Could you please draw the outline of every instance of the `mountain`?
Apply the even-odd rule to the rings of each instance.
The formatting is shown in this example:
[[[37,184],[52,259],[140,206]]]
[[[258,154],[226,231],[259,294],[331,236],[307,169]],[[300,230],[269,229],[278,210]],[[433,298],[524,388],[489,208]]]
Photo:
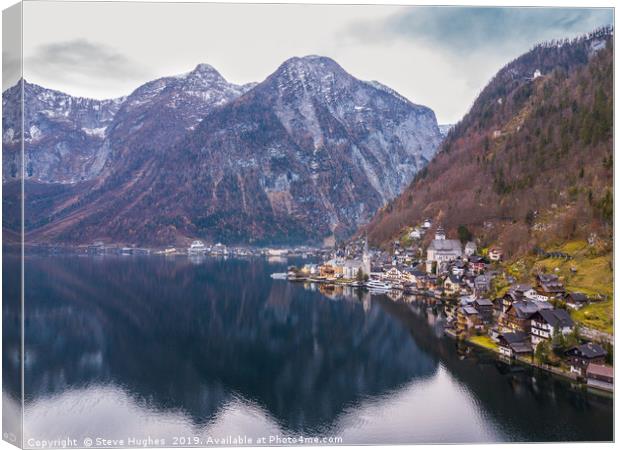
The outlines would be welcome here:
[[[24,103],[24,126],[25,172],[29,179],[45,182],[58,183],[71,183],[92,178],[99,174],[105,161],[100,151],[107,130],[125,99],[99,100],[75,97],[23,81],[8,89],[3,94],[3,181],[8,182],[17,179],[21,156],[21,112],[22,86]]]
[[[193,129],[208,112],[245,92],[252,85],[240,86],[229,83],[213,68],[207,64],[199,64],[192,72],[178,76],[161,78],[147,83],[135,90],[130,96],[109,100],[99,100],[76,97],[23,81],[24,115],[24,139],[26,156],[25,179],[48,183],[73,183],[92,179],[100,175],[105,166],[112,164],[111,155],[119,155],[128,148],[160,146],[168,145],[185,135],[186,131]],[[9,151],[3,154],[3,181],[16,180],[19,154],[19,132],[21,125],[20,109],[22,82],[3,92],[3,143]]]
[[[191,72],[178,76],[160,78],[142,85],[129,96],[117,112],[106,136],[105,145],[111,153],[107,166],[118,172],[127,167],[128,161],[136,158],[140,160],[151,155],[154,150],[169,147],[195,128],[198,124],[209,112],[246,92],[253,85],[239,86],[228,82],[209,64],[199,64]]]
[[[454,126],[454,124],[442,124],[438,125],[439,130],[442,137],[443,138],[447,137],[447,136],[449,132]]]
[[[412,103],[384,85],[357,80],[329,58],[310,56],[287,60],[261,84],[232,88],[222,83],[217,90],[221,96],[187,94],[188,81],[158,80],[135,91],[123,104],[105,135],[110,150],[103,176],[82,195],[60,209],[54,208],[53,217],[43,217],[32,237],[42,241],[87,242],[100,238],[118,242],[167,243],[196,237],[227,242],[284,243],[315,241],[348,235],[371,218],[376,210],[398,194],[433,156],[441,140],[434,113],[429,108]],[[199,65],[200,78],[191,86],[214,85],[223,82],[211,68]],[[207,99],[214,101],[203,111],[188,106],[188,102]]]
[[[117,100],[103,100],[77,99],[68,95],[36,86],[26,82],[24,95],[26,104],[25,129],[46,130],[37,134],[44,136],[34,141],[25,133],[25,153],[30,156],[27,161],[25,191],[26,210],[25,225],[27,230],[34,230],[52,224],[60,217],[84,215],[83,206],[87,203],[91,211],[103,209],[117,203],[117,196],[126,189],[125,183],[133,183],[137,177],[157,176],[157,164],[165,162],[163,158],[157,160],[160,151],[167,149],[195,127],[201,119],[213,109],[245,92],[251,85],[239,86],[229,83],[213,68],[206,64],[200,64],[193,70],[183,75],[161,78],[142,85],[128,96]],[[19,104],[19,85],[4,92],[3,101],[10,105]],[[41,127],[39,118],[51,116],[49,111],[53,111],[54,120],[68,122],[64,127]],[[5,161],[5,183],[15,179],[18,160],[13,163],[11,176],[6,176],[7,167],[12,167]],[[5,143],[7,137],[17,133],[11,132],[13,121],[4,121]],[[12,154],[5,152],[2,156],[15,158],[20,154],[17,144]],[[4,187],[9,193],[19,189],[9,184]],[[86,105],[97,113],[88,115],[84,110]],[[83,126],[91,140],[83,138]],[[36,103],[41,98],[49,100],[46,104]],[[114,110],[102,108],[107,105],[115,105]],[[57,146],[66,150],[60,153],[56,152]],[[75,143],[73,148],[65,143]],[[16,110],[15,120],[20,116]],[[49,143],[60,142],[56,146]]]
[[[573,41],[555,41],[539,45],[502,68],[481,93],[466,116],[448,134],[436,156],[401,195],[379,211],[365,230],[371,242],[384,246],[427,217],[434,218],[436,223],[442,223],[449,233],[455,235],[459,226],[467,227],[484,245],[500,244],[508,257],[526,253],[534,247],[597,236],[611,243],[613,207],[613,30],[602,29]]]

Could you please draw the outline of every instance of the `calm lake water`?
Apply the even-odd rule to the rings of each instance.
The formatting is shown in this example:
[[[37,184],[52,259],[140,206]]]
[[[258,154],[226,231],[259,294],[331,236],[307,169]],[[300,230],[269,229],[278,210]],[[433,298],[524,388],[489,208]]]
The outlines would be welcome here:
[[[508,366],[484,352],[461,346],[442,336],[442,317],[421,301],[410,303],[353,291],[328,292],[315,286],[270,279],[269,274],[286,270],[287,261],[142,257],[30,256],[26,261],[25,446],[31,439],[106,438],[128,446],[128,439],[162,438],[166,446],[218,438],[273,439],[287,437],[339,437],[346,444],[585,440],[613,440],[613,399],[579,390],[563,380],[523,367]],[[9,379],[4,381],[9,393],[18,389]],[[17,333],[16,325],[9,325],[4,337]],[[2,364],[16,364],[6,353]]]

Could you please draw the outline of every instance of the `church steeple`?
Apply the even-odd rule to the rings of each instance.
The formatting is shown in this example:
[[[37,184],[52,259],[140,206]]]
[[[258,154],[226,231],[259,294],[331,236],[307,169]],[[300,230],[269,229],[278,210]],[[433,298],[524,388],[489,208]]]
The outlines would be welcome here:
[[[364,273],[369,275],[371,271],[371,260],[368,247],[368,239],[366,234],[365,237],[363,250],[362,259],[363,267],[363,271]]]
[[[445,240],[446,237],[445,234],[444,228],[440,225],[439,225],[436,231],[435,236],[435,240]]]

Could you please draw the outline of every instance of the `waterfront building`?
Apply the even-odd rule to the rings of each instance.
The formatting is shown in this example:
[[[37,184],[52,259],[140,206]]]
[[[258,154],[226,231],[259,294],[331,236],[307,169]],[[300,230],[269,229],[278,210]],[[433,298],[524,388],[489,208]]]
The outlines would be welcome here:
[[[571,332],[574,326],[574,323],[566,310],[560,309],[542,309],[533,314],[531,318],[531,325],[532,343],[535,347],[539,343],[546,340],[550,341],[556,333],[559,333],[565,335]]]
[[[528,334],[520,331],[513,332],[501,333],[498,336],[498,345],[499,353],[509,358],[513,358],[520,356],[531,355],[533,351]]]
[[[586,370],[586,375],[588,387],[589,386],[595,387],[609,391],[613,391],[614,379],[613,371],[613,367],[605,365],[595,364],[589,364]]]
[[[599,345],[594,343],[587,343],[581,345],[575,346],[566,351],[566,355],[569,363],[571,372],[576,373],[580,376],[585,377],[588,365],[593,364],[604,364],[607,352]]]

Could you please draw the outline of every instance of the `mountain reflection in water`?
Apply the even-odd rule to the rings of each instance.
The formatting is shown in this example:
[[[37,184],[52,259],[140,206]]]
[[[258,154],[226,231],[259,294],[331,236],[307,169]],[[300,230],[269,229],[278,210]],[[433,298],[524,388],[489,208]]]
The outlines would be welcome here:
[[[517,440],[611,439],[612,401],[572,390],[566,383],[528,371],[514,373],[488,356],[472,352],[465,358],[453,342],[439,336],[441,320],[421,303],[415,307],[352,290],[340,291],[270,279],[269,273],[285,270],[286,264],[257,259],[203,259],[151,257],[28,257],[26,261],[26,354],[25,375],[26,390],[25,437],[50,438],[66,435],[78,438],[95,434],[106,437],[238,434],[257,437],[271,434],[338,435],[347,443],[459,442]],[[16,392],[9,379],[5,387]],[[3,364],[12,364],[5,354]]]

